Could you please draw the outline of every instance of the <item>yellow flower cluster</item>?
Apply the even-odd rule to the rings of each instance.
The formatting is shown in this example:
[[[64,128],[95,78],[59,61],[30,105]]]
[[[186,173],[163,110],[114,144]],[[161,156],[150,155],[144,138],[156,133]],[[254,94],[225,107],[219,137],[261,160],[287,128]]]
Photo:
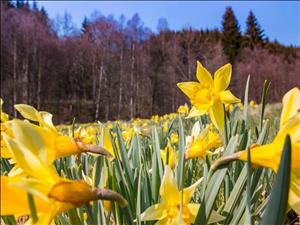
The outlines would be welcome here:
[[[69,209],[80,206],[90,201],[101,199],[110,199],[114,195],[113,199],[118,201],[122,207],[127,206],[127,201],[120,195],[108,189],[100,189],[90,186],[87,182],[67,179],[59,176],[56,171],[52,163],[60,157],[87,152],[99,153],[105,155],[110,155],[106,150],[90,144],[60,134],[56,129],[52,122],[52,114],[45,112],[40,112],[31,106],[22,104],[20,105],[15,105],[16,110],[27,120],[20,120],[16,119],[8,120],[7,116],[1,111],[1,127],[5,127],[1,133],[3,140],[4,149],[1,148],[1,156],[3,150],[7,151],[4,155],[12,159],[15,165],[8,175],[1,175],[1,207],[1,215],[24,215],[29,214],[28,197],[29,192],[33,197],[38,217],[37,221],[30,220],[29,223],[40,224],[50,224],[56,215]],[[28,121],[33,121],[34,123]]]

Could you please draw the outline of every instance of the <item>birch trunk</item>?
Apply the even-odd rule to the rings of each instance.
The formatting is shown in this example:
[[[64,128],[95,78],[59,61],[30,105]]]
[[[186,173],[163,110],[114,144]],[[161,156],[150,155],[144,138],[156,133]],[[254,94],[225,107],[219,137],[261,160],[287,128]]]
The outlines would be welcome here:
[[[13,105],[17,103],[17,47],[16,40],[14,41],[13,60]],[[17,117],[17,113],[15,109],[14,108],[13,106],[14,117]]]
[[[42,74],[40,73],[42,73],[41,69],[41,65],[39,64],[38,70],[37,89],[37,109],[40,110],[41,104],[41,78]]]
[[[118,119],[120,119],[121,110],[122,106],[122,99],[123,85],[122,81],[123,73],[123,48],[122,46],[120,57],[120,70],[119,85],[119,94],[118,109]]]
[[[134,107],[133,103],[134,91],[134,71],[135,57],[135,53],[134,55],[135,49],[135,45],[133,42],[132,47],[131,63],[131,67],[130,82],[131,93],[130,100],[130,117],[133,118],[134,114]]]
[[[99,114],[100,104],[101,92],[101,88],[103,73],[103,69],[104,71],[102,63],[101,64],[99,73],[98,82],[98,87],[96,99],[96,107],[95,118],[96,120],[99,119]]]

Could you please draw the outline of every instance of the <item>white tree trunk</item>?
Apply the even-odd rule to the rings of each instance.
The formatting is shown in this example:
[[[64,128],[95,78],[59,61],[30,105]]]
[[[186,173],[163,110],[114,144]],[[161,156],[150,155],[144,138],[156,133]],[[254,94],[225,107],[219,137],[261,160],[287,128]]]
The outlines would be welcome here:
[[[118,109],[118,119],[120,119],[120,117],[122,105],[123,83],[122,84],[123,70],[123,48],[122,46],[120,57],[120,70],[119,85],[119,94]]]
[[[100,102],[101,94],[101,87],[103,74],[104,70],[103,72],[104,69],[102,63],[101,64],[99,73],[98,82],[98,86],[96,100],[96,106],[95,119],[98,119],[99,117]]]
[[[134,72],[135,56],[135,45],[133,42],[132,47],[131,62],[131,66],[130,83],[131,92],[130,101],[130,115],[132,119],[134,115],[134,105],[133,101],[134,93]]]
[[[17,44],[15,39],[14,43],[13,58],[13,105],[17,103]],[[17,117],[17,113],[15,109],[13,108],[14,113],[14,117]]]

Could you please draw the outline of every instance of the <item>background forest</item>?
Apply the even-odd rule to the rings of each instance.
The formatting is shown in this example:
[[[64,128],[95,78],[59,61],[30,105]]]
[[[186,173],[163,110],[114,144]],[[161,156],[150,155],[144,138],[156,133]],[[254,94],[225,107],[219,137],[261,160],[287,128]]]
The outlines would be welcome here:
[[[169,30],[166,19],[159,19],[156,33],[144,26],[138,14],[127,20],[123,15],[117,19],[112,16],[106,17],[97,12],[83,21],[81,30],[74,29],[70,15],[66,14],[55,21],[50,20],[44,8],[39,8],[35,2],[31,3],[19,0],[13,3],[9,1],[1,1],[1,98],[5,100],[4,111],[16,116],[13,105],[17,103],[26,103],[54,113],[54,122],[70,122],[70,118],[75,117],[78,122],[135,118],[174,112],[178,106],[188,101],[176,86],[178,82],[187,81],[195,79],[196,60],[198,60],[213,73],[219,67],[229,62],[234,65],[230,90],[237,96],[242,97],[247,76],[251,73],[250,97],[257,101],[260,97],[264,80],[271,80],[270,101],[275,102],[280,101],[284,93],[295,86],[300,86],[299,72],[300,68],[300,47],[284,46],[275,41],[269,41],[253,12],[249,12],[248,21],[240,21],[247,24],[246,33],[241,33],[239,24],[230,6],[224,11],[221,30],[198,30],[188,27],[178,31]]]

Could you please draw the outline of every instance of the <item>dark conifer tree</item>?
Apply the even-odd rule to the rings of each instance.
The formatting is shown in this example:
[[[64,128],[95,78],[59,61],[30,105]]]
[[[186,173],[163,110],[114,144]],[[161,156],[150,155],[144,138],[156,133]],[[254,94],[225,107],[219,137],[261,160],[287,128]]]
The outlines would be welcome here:
[[[18,8],[22,8],[23,7],[25,3],[24,4],[24,0],[17,0],[16,3],[16,7]]]
[[[14,5],[12,0],[3,0],[5,1],[1,1],[1,2],[5,9],[6,8],[13,8],[16,6]]]
[[[84,19],[82,23],[82,26],[81,31],[84,33],[86,33],[88,29],[89,23],[88,19],[86,18],[88,17],[84,17]]]
[[[257,19],[252,11],[250,11],[247,19],[246,26],[247,26],[245,34],[247,39],[247,46],[249,46],[252,48],[256,45],[260,43],[264,40],[264,32],[259,23]]]
[[[37,2],[36,0],[33,0],[32,5],[33,10],[38,11],[38,7]]]
[[[236,57],[238,54],[241,44],[241,36],[240,27],[237,20],[231,7],[227,7],[222,22],[222,30],[223,34],[222,41],[224,52],[227,56],[230,63],[234,64]]]

